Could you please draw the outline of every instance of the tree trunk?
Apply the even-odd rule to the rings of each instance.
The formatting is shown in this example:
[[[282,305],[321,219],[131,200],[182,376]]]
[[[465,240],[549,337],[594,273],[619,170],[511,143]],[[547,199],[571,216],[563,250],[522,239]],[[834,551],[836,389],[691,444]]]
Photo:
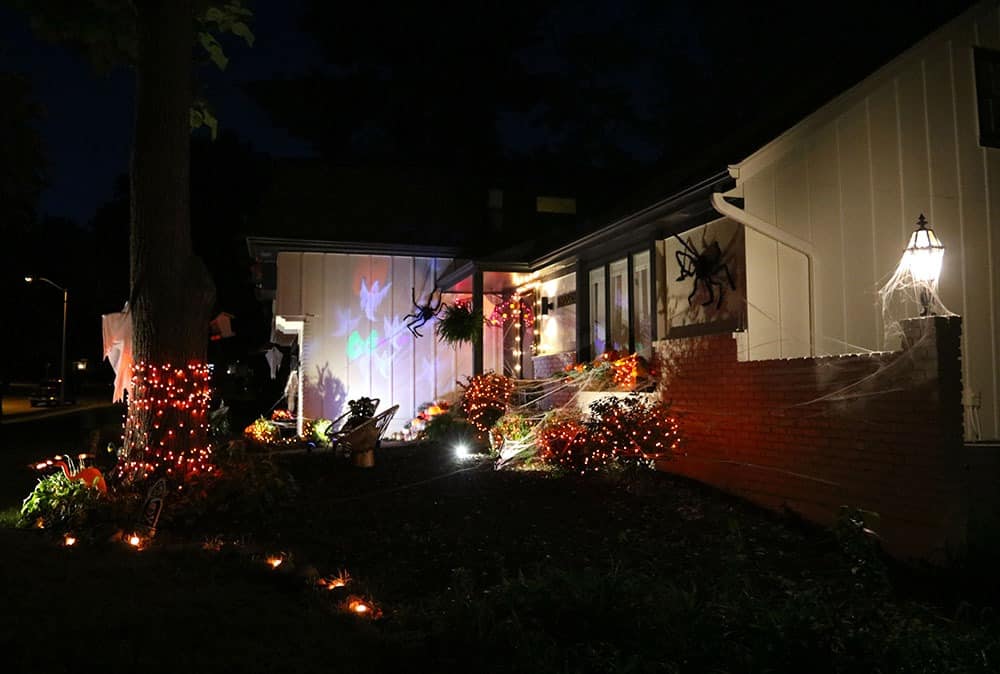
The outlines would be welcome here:
[[[195,470],[210,469],[207,441],[208,369],[205,363],[209,314],[214,302],[214,285],[202,261],[192,253],[189,201],[190,179],[190,119],[194,34],[194,18],[191,0],[136,0],[138,47],[134,136],[131,171],[130,306],[134,332],[133,353],[136,365],[125,430],[125,453],[119,466],[122,477],[132,480],[163,474],[180,480]]]

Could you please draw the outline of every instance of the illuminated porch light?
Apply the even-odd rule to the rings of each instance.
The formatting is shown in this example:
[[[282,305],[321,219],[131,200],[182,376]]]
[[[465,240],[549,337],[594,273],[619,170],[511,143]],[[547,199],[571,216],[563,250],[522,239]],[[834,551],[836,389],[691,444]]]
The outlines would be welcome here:
[[[922,307],[920,315],[924,316],[928,315],[931,298],[930,291],[936,290],[941,270],[945,248],[939,238],[929,226],[925,216],[921,213],[917,222],[917,227],[911,235],[900,264],[909,271],[913,281],[921,285],[919,298]]]
[[[66,547],[70,547],[74,546],[77,542],[77,538],[70,534],[65,534],[63,541],[63,545]]]
[[[468,445],[464,443],[458,443],[454,448],[454,453],[457,458],[461,459],[465,458],[469,456],[470,452]]]

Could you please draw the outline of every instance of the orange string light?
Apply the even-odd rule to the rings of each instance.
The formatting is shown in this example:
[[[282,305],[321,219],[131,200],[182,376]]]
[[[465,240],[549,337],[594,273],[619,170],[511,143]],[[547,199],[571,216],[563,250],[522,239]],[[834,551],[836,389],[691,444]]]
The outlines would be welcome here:
[[[139,361],[132,368],[132,392],[126,418],[126,435],[122,437],[131,459],[120,462],[118,469],[120,476],[132,479],[145,479],[156,473],[182,480],[196,473],[213,471],[211,446],[206,442],[200,444],[197,438],[206,436],[208,428],[208,409],[211,393],[209,365],[202,363],[192,363],[180,368],[170,364],[158,365]],[[141,421],[151,416],[157,421],[151,425],[151,431],[144,429]],[[174,429],[188,429],[189,433],[179,433]]]

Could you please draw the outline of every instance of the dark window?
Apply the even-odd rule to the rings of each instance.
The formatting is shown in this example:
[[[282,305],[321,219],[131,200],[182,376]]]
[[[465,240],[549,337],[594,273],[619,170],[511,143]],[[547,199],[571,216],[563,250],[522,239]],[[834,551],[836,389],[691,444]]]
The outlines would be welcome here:
[[[974,48],[976,88],[977,93],[980,142],[981,146],[1000,148],[1000,51],[980,48]]]

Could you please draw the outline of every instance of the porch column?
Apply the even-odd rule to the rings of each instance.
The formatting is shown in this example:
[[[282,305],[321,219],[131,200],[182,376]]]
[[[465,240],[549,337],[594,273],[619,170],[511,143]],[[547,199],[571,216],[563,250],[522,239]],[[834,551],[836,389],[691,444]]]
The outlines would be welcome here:
[[[582,261],[578,261],[576,265],[577,323],[576,327],[577,333],[577,362],[588,362],[594,357],[591,353],[591,331],[589,273]]]
[[[484,305],[483,298],[483,290],[484,286],[482,270],[477,266],[474,270],[472,276],[472,308],[474,313],[478,315],[482,314]],[[482,374],[484,365],[483,342],[482,332],[480,332],[479,337],[473,341],[472,349],[473,357],[473,362],[472,367],[474,376]]]

